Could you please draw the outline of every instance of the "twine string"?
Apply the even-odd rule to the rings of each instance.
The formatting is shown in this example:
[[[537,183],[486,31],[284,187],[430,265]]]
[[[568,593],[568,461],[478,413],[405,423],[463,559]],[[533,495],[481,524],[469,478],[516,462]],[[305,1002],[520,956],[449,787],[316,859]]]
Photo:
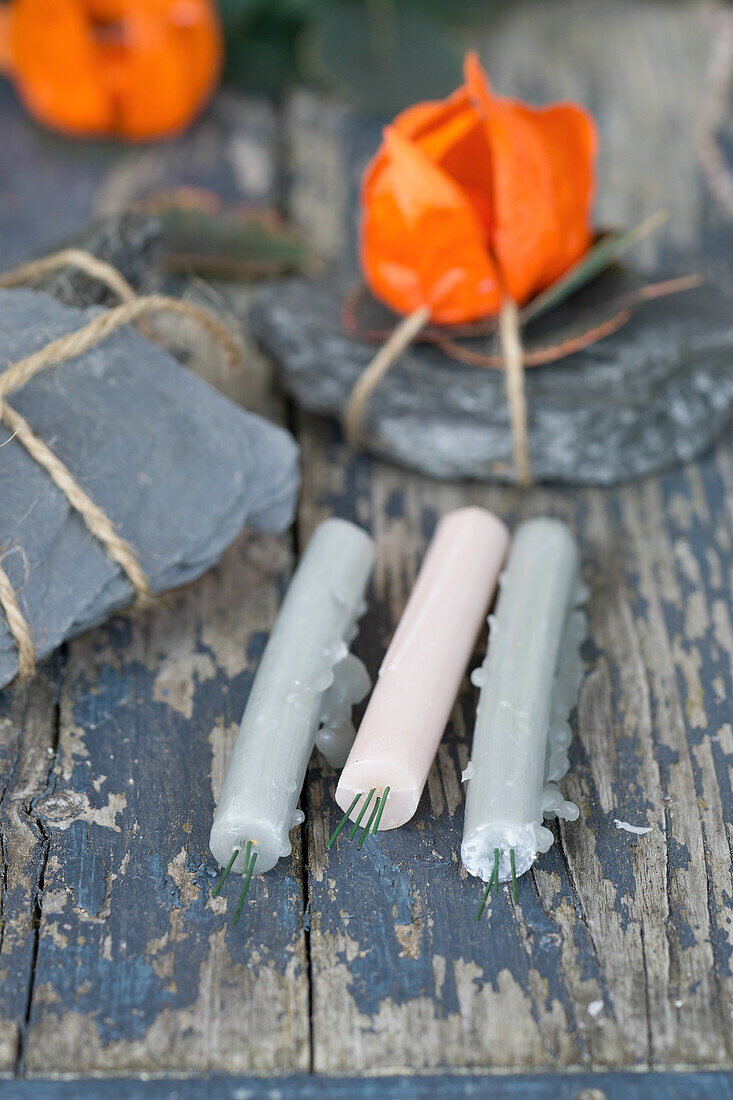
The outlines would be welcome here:
[[[35,656],[35,649],[31,633],[26,620],[22,613],[13,587],[4,569],[0,566],[0,601],[7,623],[10,632],[15,642],[18,651],[19,677],[23,680],[28,679],[33,676],[36,667]]]
[[[524,380],[525,362],[522,346],[518,311],[515,303],[506,298],[499,317],[499,336],[501,352],[500,364],[504,367],[507,398],[509,406],[514,457],[518,484],[524,488],[532,484],[527,425],[527,406]],[[364,433],[364,413],[377,385],[430,320],[431,312],[429,306],[422,306],[401,320],[390,336],[364,370],[353,387],[347,402],[343,420],[343,425],[346,437],[355,446],[362,442]]]
[[[76,267],[105,285],[123,301],[131,301],[137,297],[135,290],[119,271],[110,264],[81,249],[75,248],[68,248],[26,263],[7,272],[0,273],[0,287],[7,288],[24,285],[60,268],[72,266]]]
[[[401,321],[359,377],[350,394],[344,415],[343,424],[347,439],[355,446],[361,442],[363,434],[363,418],[366,407],[377,385],[387,372],[430,319],[431,311],[428,306],[421,306]]]
[[[532,480],[529,454],[524,360],[517,306],[511,299],[506,298],[502,306],[499,319],[499,336],[504,363],[505,387],[509,407],[515,466],[519,486],[525,488],[531,486]]]
[[[42,348],[10,366],[0,377],[0,400],[27,384],[39,371],[76,357],[99,345],[121,327],[146,315],[158,312],[170,312],[194,319],[210,334],[221,343],[230,360],[238,358],[238,347],[229,330],[203,308],[162,295],[153,295],[139,298],[110,309],[100,314],[81,328],[57,338]]]
[[[128,577],[141,601],[146,603],[152,595],[147,579],[131,547],[115,530],[111,522],[102,509],[97,506],[78,484],[68,469],[45,443],[33,432],[28,423],[20,414],[4,402],[0,411],[3,420],[13,432],[13,437],[19,441],[34,460],[43,467],[76,511],[80,514],[91,534],[103,543],[108,553],[121,567]]]
[[[194,320],[223,347],[230,363],[239,359],[239,348],[229,329],[201,307],[162,295],[138,297],[132,287],[114,267],[81,250],[67,249],[0,275],[0,286],[17,286],[57,268],[73,265],[98,279],[123,298],[123,303],[98,315],[80,329],[57,338],[35,352],[11,365],[0,377],[0,417],[29,454],[48,474],[83,520],[91,534],[101,542],[110,556],[121,568],[131,582],[139,602],[146,603],[152,598],[149,582],[130,544],[117,533],[109,517],[83,490],[67,467],[34,432],[24,417],[7,403],[7,396],[23,387],[40,371],[76,357],[97,346],[123,326],[157,312],[174,313]],[[0,564],[0,601],[8,627],[17,647],[20,680],[33,677],[36,665],[35,647],[31,631],[6,572]]]

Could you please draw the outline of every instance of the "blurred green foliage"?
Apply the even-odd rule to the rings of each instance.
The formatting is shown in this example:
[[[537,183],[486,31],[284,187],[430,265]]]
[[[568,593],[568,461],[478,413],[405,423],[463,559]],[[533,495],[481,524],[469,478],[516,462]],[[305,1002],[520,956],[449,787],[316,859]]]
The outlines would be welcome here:
[[[416,100],[445,95],[460,83],[460,48],[454,38],[457,25],[490,17],[497,0],[294,0],[219,0],[227,47],[225,80],[242,88],[278,93],[295,83],[305,81],[327,89],[334,88],[366,110],[390,114]]]

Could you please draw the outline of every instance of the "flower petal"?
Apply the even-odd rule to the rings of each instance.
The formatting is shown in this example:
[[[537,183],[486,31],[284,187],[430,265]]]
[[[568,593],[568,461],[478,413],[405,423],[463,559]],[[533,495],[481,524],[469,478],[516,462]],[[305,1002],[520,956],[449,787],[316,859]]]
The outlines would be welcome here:
[[[548,286],[558,278],[586,252],[592,241],[591,210],[595,189],[594,163],[597,150],[597,133],[594,121],[588,112],[573,104],[559,104],[534,113],[537,117],[553,177],[553,195],[561,232],[557,248],[551,257],[542,277],[543,286]]]
[[[446,100],[417,104],[399,115],[366,172],[362,190],[363,218],[361,252],[365,277],[375,295],[402,314],[428,302],[438,323],[466,323],[497,312],[506,293],[521,304],[557,279],[584,254],[591,242],[590,209],[593,195],[596,137],[594,121],[582,108],[565,103],[538,110],[494,94],[475,54],[466,56],[464,85]]]
[[[455,118],[468,114],[470,123],[474,120],[475,116],[464,90],[460,89],[446,100],[419,103],[407,108],[398,115],[390,126],[409,139],[434,144],[434,148],[439,148],[450,140],[451,128]],[[384,145],[382,145],[367,167],[362,186],[362,198],[367,201],[370,186],[387,164],[388,158]]]
[[[509,295],[521,303],[553,281],[584,253],[591,241],[590,210],[593,194],[593,164],[596,146],[595,125],[585,110],[570,104],[537,109],[494,95],[474,54],[466,58],[466,83],[477,110],[482,117],[491,154],[494,228],[491,244]]]
[[[494,266],[483,245],[484,230],[472,205],[460,188],[439,169],[418,145],[407,140],[397,129],[387,128],[384,141],[385,166],[369,179],[361,243],[362,264],[367,282],[377,297],[399,312],[408,313],[422,305],[432,304],[434,321],[449,324],[474,319],[496,311],[501,301]]]

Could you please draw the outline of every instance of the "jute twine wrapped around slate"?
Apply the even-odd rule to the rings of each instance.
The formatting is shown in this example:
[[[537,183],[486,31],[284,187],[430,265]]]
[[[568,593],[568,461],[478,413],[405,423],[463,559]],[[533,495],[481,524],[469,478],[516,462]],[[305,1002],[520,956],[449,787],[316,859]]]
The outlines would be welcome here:
[[[77,331],[61,336],[27,357],[12,364],[0,377],[0,418],[35,461],[42,466],[84,521],[91,534],[102,543],[109,555],[127,575],[141,604],[152,599],[150,586],[133,548],[115,530],[109,518],[84,491],[67,468],[44,442],[36,436],[27,421],[7,403],[7,397],[20,389],[42,370],[76,357],[97,346],[123,325],[140,321],[153,313],[172,312],[195,320],[223,347],[229,360],[235,363],[239,358],[239,347],[228,329],[203,308],[163,295],[137,296],[133,288],[114,267],[83,251],[68,249],[29,263],[0,276],[0,288],[25,284],[56,268],[75,266],[103,282],[122,299],[122,304],[102,313]],[[9,629],[18,648],[20,681],[29,679],[35,674],[36,662],[35,647],[29,625],[21,610],[10,580],[0,564],[0,601]]]
[[[524,363],[518,311],[515,302],[506,298],[499,316],[499,338],[505,378],[505,385],[510,414],[514,458],[517,474],[517,484],[528,488],[532,483],[527,424],[527,406],[524,379]],[[422,306],[400,322],[377,354],[367,366],[353,388],[344,413],[343,426],[347,438],[355,446],[362,442],[362,426],[365,409],[377,385],[394,363],[430,320],[431,312],[429,306]]]

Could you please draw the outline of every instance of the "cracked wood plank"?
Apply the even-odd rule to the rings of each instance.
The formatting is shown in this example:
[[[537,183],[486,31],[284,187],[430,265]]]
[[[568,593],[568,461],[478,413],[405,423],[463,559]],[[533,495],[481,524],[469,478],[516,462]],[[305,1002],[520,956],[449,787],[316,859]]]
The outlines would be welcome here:
[[[535,514],[559,515],[576,531],[591,592],[586,668],[565,792],[581,806],[580,821],[555,827],[556,844],[521,883],[516,907],[507,891],[491,904],[489,922],[475,923],[479,889],[459,868],[462,821],[461,772],[468,757],[476,693],[467,685],[459,698],[417,815],[408,826],[369,842],[360,853],[343,838],[327,855],[324,845],[340,814],[333,801],[336,775],[316,763],[309,774],[307,863],[309,875],[314,1069],[326,1073],[381,1073],[444,1068],[527,1071],[567,1068],[730,1066],[731,970],[731,714],[733,648],[731,618],[733,468],[730,437],[700,463],[614,491],[538,488],[525,495],[508,488],[444,486],[352,453],[335,426],[300,413],[298,421],[306,474],[298,528],[301,544],[319,520],[335,512],[364,525],[377,538],[378,560],[369,607],[357,646],[373,675],[398,620],[437,517],[448,509],[475,502],[495,510],[512,525]],[[731,234],[712,210],[691,155],[714,24],[710,5],[588,4],[567,0],[549,5],[516,5],[503,17],[483,52],[496,88],[538,100],[571,96],[586,101],[598,116],[601,132],[600,220],[630,225],[659,204],[671,207],[675,218],[637,257],[648,269],[682,255],[710,271],[701,249]],[[345,109],[302,93],[289,104],[289,151],[294,177],[291,205],[314,242],[327,241],[331,253],[354,250],[356,188],[363,163],[378,143],[378,127],[352,118]],[[615,818],[652,828],[644,837],[618,830]]]
[[[68,645],[68,659],[55,680],[45,675],[30,690],[28,705],[10,693],[1,727],[9,784],[1,805],[4,933],[0,947],[0,1017],[0,1072],[13,1069],[20,1033],[24,1041],[20,1071],[30,1075],[301,1071],[309,1069],[309,1027],[300,843],[296,833],[294,858],[254,884],[239,928],[231,928],[240,880],[233,877],[217,900],[209,897],[218,873],[207,847],[212,815],[247,694],[292,565],[289,539],[247,532],[229,549],[219,566],[186,590],[166,596],[150,612],[117,618]],[[85,195],[85,209],[63,208],[69,222],[117,210],[146,193],[185,183],[214,187],[229,199],[271,198],[276,182],[277,118],[267,102],[222,96],[195,129],[178,140],[148,148],[104,150],[86,162],[73,150],[74,195]],[[190,366],[250,408],[282,420],[283,406],[270,392],[269,368],[249,345],[242,372],[222,376],[204,340],[191,349],[189,334],[176,325],[166,336],[189,353]],[[16,199],[29,218],[37,218],[72,146],[39,152],[47,174]],[[220,309],[230,318],[243,309],[246,290],[226,293],[195,280],[185,287],[185,296]],[[17,106],[9,107],[19,158],[33,155],[34,129]],[[11,191],[20,165],[5,165],[6,184]],[[23,238],[29,250],[43,242]]]
[[[134,1081],[135,1100],[200,1100],[204,1088],[209,1095],[228,1100],[342,1100],[347,1096],[352,1100],[474,1100],[478,1097],[496,1100],[570,1100],[647,1100],[651,1095],[656,1100],[713,1100],[729,1095],[729,1076],[720,1071],[699,1071],[692,1073],[666,1072],[652,1075],[627,1072],[601,1074],[584,1072],[528,1075],[496,1075],[452,1074],[372,1077],[363,1078],[297,1074],[274,1081],[270,1077],[211,1075],[204,1080],[177,1076],[155,1077]],[[114,1100],[129,1095],[132,1086],[129,1078],[88,1078],[83,1081],[84,1100]],[[42,1100],[78,1100],[79,1079],[46,1081]],[[2,1100],[39,1100],[38,1080],[18,1080],[4,1083]]]
[[[0,1074],[13,1073],[21,1062],[30,990],[35,959],[39,896],[42,889],[44,862],[47,845],[44,831],[34,811],[34,804],[47,788],[53,762],[57,732],[56,695],[51,668],[43,670],[32,687],[0,693]],[[56,669],[63,664],[62,656],[54,662]]]
[[[269,1072],[308,1067],[308,1030],[301,871],[296,837],[296,856],[254,884],[242,922],[233,929],[232,917],[241,882],[233,877],[217,900],[210,897],[218,873],[207,847],[212,814],[242,710],[290,568],[290,555],[282,539],[252,534],[239,539],[216,568],[188,590],[170,597],[148,614],[115,620],[70,646],[69,664],[60,699],[60,738],[51,790],[36,806],[50,839],[34,992],[26,1054],[27,1072],[129,1073],[134,1071]]]
[[[699,465],[613,493],[539,491],[525,498],[508,490],[440,486],[351,455],[330,427],[301,418],[308,468],[301,518],[301,542],[318,519],[335,511],[370,526],[381,542],[374,597],[358,646],[375,672],[438,513],[470,500],[495,508],[512,523],[538,512],[561,514],[579,531],[592,594],[588,667],[567,790],[582,806],[581,822],[562,828],[555,847],[522,885],[519,905],[494,904],[490,927],[474,925],[475,883],[461,879],[456,859],[461,827],[460,772],[466,761],[474,699],[467,688],[458,705],[414,827],[389,836],[358,860],[345,844],[326,860],[325,839],[333,822],[333,774],[314,768],[307,797],[316,1067],[333,1073],[399,1069],[729,1065],[730,984],[731,656],[730,600],[732,467],[730,442]],[[220,569],[146,618],[119,620],[75,643],[61,696],[61,738],[51,774],[43,753],[54,748],[53,678],[40,687],[26,716],[19,696],[2,728],[10,781],[2,805],[5,934],[1,947],[2,1073],[11,1068],[25,1020],[35,948],[32,919],[47,831],[50,838],[26,1063],[30,1072],[273,1071],[307,1066],[308,1014],[299,854],[253,893],[252,923],[234,937],[208,895],[206,837],[212,797],[289,564],[285,543],[258,537],[233,547]],[[643,4],[592,9],[566,2],[511,12],[487,53],[497,85],[507,90],[530,71],[535,93],[590,94],[605,131],[605,216],[626,223],[671,193],[676,216],[664,245],[666,255],[704,239],[709,248],[731,237],[707,209],[682,132],[689,135],[707,37],[705,9]],[[306,95],[290,108],[301,135],[290,147],[298,174],[292,203],[305,225],[332,256],[342,247],[360,158],[374,144],[375,130]],[[99,162],[73,195],[95,194],[103,211],[191,171],[198,183],[212,179],[211,151],[219,149],[217,111],[189,139],[166,147],[167,169],[152,149],[121,153],[99,189]],[[261,146],[261,111],[230,148],[235,189],[252,193],[273,175],[270,160],[246,153]],[[615,816],[653,827],[645,838],[617,832]],[[39,191],[22,190],[24,217],[38,208]],[[257,606],[240,622],[230,593]],[[675,88],[661,70],[673,58]],[[222,111],[237,115],[237,101],[224,101]],[[646,262],[654,262],[658,243],[647,245]],[[538,56],[536,41],[554,45]]]

